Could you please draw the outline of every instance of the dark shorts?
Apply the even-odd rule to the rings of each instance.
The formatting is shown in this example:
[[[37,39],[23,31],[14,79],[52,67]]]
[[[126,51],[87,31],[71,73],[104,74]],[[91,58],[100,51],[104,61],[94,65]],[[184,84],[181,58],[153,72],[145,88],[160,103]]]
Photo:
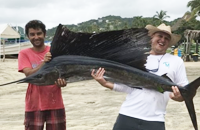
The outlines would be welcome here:
[[[152,121],[148,121],[142,120],[135,118],[130,117],[123,115],[119,114],[119,115],[115,124],[113,128],[113,130],[165,130],[165,124],[164,122]]]
[[[44,123],[46,123],[46,130],[66,130],[66,122],[65,109],[58,109],[56,110],[51,110],[39,111],[29,112],[25,112],[25,119],[24,123],[25,127],[25,130],[43,130],[44,126]]]

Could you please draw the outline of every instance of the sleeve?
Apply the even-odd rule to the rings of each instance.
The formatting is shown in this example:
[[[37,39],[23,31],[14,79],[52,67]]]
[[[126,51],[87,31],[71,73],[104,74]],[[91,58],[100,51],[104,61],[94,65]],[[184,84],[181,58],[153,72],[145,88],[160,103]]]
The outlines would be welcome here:
[[[177,85],[184,86],[188,84],[188,81],[185,67],[184,62],[181,60],[182,61],[180,65],[178,66],[175,77],[175,82]]]
[[[26,68],[32,68],[30,61],[28,57],[24,51],[20,51],[18,57],[18,72],[23,72],[23,69]]]
[[[126,85],[122,84],[118,84],[114,83],[114,87],[113,90],[117,92],[123,92],[128,94],[133,93],[131,92],[135,89],[133,88],[132,88]]]

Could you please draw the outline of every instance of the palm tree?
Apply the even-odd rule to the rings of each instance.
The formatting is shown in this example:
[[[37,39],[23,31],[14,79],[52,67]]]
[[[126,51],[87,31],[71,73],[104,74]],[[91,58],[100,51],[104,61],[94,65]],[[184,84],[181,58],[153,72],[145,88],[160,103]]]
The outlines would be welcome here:
[[[165,20],[163,19],[170,18],[170,17],[169,15],[168,17],[166,13],[168,12],[166,11],[161,10],[160,12],[156,11],[156,15],[153,16],[153,18],[155,18],[159,19],[161,23]]]
[[[187,7],[191,7],[191,13],[192,17],[195,17],[196,13],[198,15],[200,15],[200,0],[192,0],[188,2]]]
[[[199,15],[200,11],[200,0],[192,0],[188,2],[187,7],[190,7],[191,8],[191,12],[188,12],[186,15],[190,16],[185,20],[188,22],[183,23],[182,27],[193,30],[195,29],[195,30],[199,29],[199,24],[197,20],[196,19],[197,15]],[[190,53],[191,49],[191,41],[193,39],[189,38],[190,40],[188,40],[186,37],[187,41],[188,42],[189,42],[189,45],[185,47],[185,52],[186,56],[188,57],[186,57],[186,61],[189,61],[190,60],[189,56],[188,56],[186,55]],[[196,44],[196,52],[197,54],[199,50],[198,49],[198,40],[195,41],[197,41]],[[193,37],[193,35],[189,36],[192,37]],[[188,30],[184,31],[184,32],[188,32],[186,31]],[[188,35],[184,36],[187,37],[187,36]],[[195,40],[194,38],[193,40]]]
[[[145,27],[147,23],[145,19],[143,18],[141,17],[143,16],[137,16],[133,18],[133,20],[132,27],[135,28],[140,28]]]

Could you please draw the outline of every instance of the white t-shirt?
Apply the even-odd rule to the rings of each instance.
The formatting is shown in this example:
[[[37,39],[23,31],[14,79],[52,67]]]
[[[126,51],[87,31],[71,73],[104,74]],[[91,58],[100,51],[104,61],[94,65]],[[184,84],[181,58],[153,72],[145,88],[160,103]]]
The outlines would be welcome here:
[[[167,92],[161,93],[154,90],[147,89],[143,88],[143,89],[132,88],[127,86],[123,84],[116,84],[115,82],[113,90],[115,91],[128,93],[126,99],[123,103],[119,112],[120,114],[144,120],[151,121],[159,121],[164,122],[165,120],[166,106],[168,102],[169,98],[169,93],[171,92]],[[186,72],[183,60],[180,57],[176,56],[167,53],[163,56],[164,55],[152,55],[148,56],[147,61],[146,68],[149,70],[153,70],[158,69],[158,71],[153,73],[160,76],[167,73],[167,75],[172,81],[178,85],[183,86],[187,84],[188,84],[187,75],[186,77]]]

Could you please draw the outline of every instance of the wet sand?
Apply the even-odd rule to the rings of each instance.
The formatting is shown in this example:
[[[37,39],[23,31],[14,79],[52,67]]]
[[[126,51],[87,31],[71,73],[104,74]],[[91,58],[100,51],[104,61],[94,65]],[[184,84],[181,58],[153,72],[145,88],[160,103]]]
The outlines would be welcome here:
[[[62,91],[64,102],[66,109],[67,126],[67,130],[112,130],[113,125],[115,122],[118,112],[123,101],[125,100],[126,94],[112,91],[101,86],[94,80],[88,80],[90,81],[85,81],[68,84],[67,87],[62,88]],[[1,87],[0,88],[0,130],[23,130],[24,128],[23,122],[24,118],[24,103],[25,95],[27,84],[13,84]],[[166,130],[194,130],[188,113],[184,102],[177,102],[170,100],[167,108],[166,121]],[[17,72],[17,59],[6,59],[5,62],[0,62],[0,84],[20,79],[24,77],[24,74]],[[192,81],[197,78],[200,74],[200,62],[185,62],[186,69],[189,81]],[[199,129],[200,127],[200,88],[198,91],[194,99],[195,109],[196,109],[197,119],[199,123]]]

